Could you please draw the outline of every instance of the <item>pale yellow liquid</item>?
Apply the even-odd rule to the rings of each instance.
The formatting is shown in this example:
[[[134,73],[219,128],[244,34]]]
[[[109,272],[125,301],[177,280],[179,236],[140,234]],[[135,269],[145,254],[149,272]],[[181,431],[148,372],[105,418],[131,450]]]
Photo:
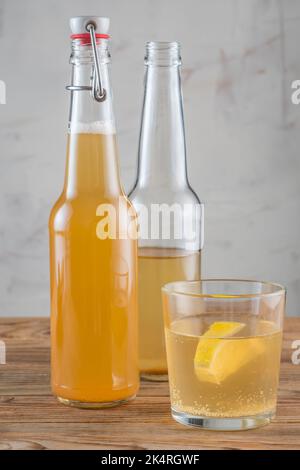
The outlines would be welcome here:
[[[221,341],[234,341],[236,346],[236,354],[238,354],[240,344],[249,349],[258,347],[263,352],[258,355],[253,354],[253,359],[246,363],[233,374],[229,375],[225,380],[218,384],[211,383],[200,379],[195,370],[194,360],[200,336],[186,333],[202,333],[210,322],[218,320],[211,320],[211,315],[208,322],[202,325],[199,332],[199,318],[195,317],[174,322],[169,329],[166,329],[166,339],[169,368],[169,379],[172,408],[177,411],[204,417],[228,417],[228,418],[257,415],[265,413],[271,413],[275,411],[279,372],[282,334],[271,322],[266,330],[259,321],[256,326],[259,334],[263,329],[263,333],[249,337],[226,338]],[[205,338],[206,341],[214,341],[214,339]],[[253,323],[250,329],[253,333]]]
[[[137,241],[130,239],[110,239],[102,240],[97,237],[96,232],[100,218],[96,216],[97,207],[102,203],[112,204],[115,208],[117,216],[123,211],[122,218],[127,220],[128,216],[127,210],[130,204],[120,189],[117,173],[115,139],[115,135],[87,134],[76,134],[69,136],[66,182],[63,193],[52,210],[49,222],[50,239],[51,293],[51,340],[52,390],[59,398],[80,403],[111,403],[129,398],[135,395],[138,389],[138,350],[136,273]],[[119,209],[118,201],[121,196],[125,204]]]
[[[138,260],[139,290],[139,331],[140,359],[139,363],[141,372],[149,378],[161,375],[167,374],[167,367],[162,307],[161,290],[162,286],[170,282],[181,280],[196,280],[200,279],[200,252],[190,252],[182,250],[155,248],[143,248],[139,250]]]

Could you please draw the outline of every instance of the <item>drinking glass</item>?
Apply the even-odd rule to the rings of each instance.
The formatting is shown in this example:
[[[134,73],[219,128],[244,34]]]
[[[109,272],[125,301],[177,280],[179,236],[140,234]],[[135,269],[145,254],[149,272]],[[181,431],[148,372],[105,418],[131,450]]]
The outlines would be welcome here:
[[[258,281],[236,280],[203,280],[167,283],[162,290],[167,356],[172,415],[175,420],[183,424],[215,430],[238,430],[254,428],[268,423],[275,415],[280,364],[282,337],[282,328],[285,306],[285,290],[281,285]]]

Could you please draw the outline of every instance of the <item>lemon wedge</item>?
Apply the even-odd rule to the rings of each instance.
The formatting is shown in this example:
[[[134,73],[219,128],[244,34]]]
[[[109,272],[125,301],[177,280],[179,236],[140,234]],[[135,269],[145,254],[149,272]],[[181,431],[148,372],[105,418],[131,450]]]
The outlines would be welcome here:
[[[263,343],[256,338],[228,339],[241,331],[247,325],[239,322],[214,322],[199,340],[194,360],[194,368],[197,378],[201,381],[219,385],[226,379],[238,371],[241,367],[245,365],[263,352]]]

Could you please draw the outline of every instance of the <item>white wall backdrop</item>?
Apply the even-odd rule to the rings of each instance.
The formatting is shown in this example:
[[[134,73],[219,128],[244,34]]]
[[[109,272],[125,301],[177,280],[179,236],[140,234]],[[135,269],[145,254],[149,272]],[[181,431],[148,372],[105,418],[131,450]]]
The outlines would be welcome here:
[[[111,22],[114,96],[119,136],[121,172],[125,189],[129,189],[135,178],[138,134],[141,109],[144,45],[147,40],[178,40],[182,43],[184,100],[190,182],[206,205],[206,236],[203,272],[206,277],[228,276],[267,279],[285,284],[288,289],[288,314],[300,316],[300,108],[291,103],[291,81],[300,78],[300,2],[295,0],[108,0],[0,0],[0,78],[7,84],[7,105],[0,105],[0,315],[49,315],[47,220],[50,208],[61,190],[63,182],[69,95],[63,88],[70,81],[68,17],[87,14],[110,16]]]

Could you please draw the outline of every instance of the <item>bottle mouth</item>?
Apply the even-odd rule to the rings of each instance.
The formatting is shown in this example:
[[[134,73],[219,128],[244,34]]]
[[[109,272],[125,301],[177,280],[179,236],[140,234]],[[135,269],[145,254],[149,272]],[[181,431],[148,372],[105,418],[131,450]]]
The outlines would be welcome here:
[[[148,50],[155,50],[162,51],[175,49],[178,50],[180,49],[180,45],[178,42],[174,41],[151,41],[147,42],[146,46]]]
[[[169,41],[149,41],[146,45],[145,65],[166,66],[179,65],[181,64],[180,49],[180,44],[175,41],[167,42]]]

